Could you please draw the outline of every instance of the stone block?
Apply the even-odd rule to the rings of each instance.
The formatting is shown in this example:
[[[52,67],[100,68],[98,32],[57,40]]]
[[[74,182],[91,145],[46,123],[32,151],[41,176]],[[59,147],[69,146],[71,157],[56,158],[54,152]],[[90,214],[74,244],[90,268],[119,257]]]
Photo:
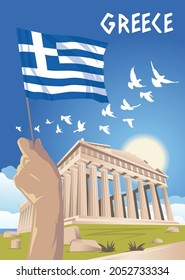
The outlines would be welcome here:
[[[178,233],[179,232],[179,228],[177,227],[169,227],[167,230],[167,232]]]
[[[159,244],[161,244],[165,241],[161,240],[163,239],[157,238],[153,240],[152,239],[152,243]]]
[[[64,243],[65,245],[70,244],[71,241],[75,239],[81,239],[80,232],[79,228],[76,226],[70,226],[72,227],[68,227],[64,228]]]
[[[88,252],[93,251],[101,251],[102,248],[101,247],[95,240],[91,240],[75,239],[77,240],[72,240],[70,246],[70,252],[80,252],[84,251]]]
[[[4,231],[3,237],[6,238],[10,238],[19,237],[20,235],[20,234],[16,232],[6,231],[5,233]]]
[[[15,239],[11,240],[11,248],[14,249],[20,249],[21,247],[21,240],[19,239]]]

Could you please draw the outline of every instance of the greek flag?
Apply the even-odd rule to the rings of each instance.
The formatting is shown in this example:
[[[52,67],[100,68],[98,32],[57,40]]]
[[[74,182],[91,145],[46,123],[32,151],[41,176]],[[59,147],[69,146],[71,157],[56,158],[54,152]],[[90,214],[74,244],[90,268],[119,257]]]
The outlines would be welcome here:
[[[59,99],[82,98],[93,99],[102,102],[108,102],[104,81],[104,54],[106,50],[106,43],[95,40],[80,37],[68,36],[59,36],[44,34],[39,32],[17,29],[18,39],[18,44],[21,60],[22,72],[26,96],[33,99],[47,99],[52,100]]]

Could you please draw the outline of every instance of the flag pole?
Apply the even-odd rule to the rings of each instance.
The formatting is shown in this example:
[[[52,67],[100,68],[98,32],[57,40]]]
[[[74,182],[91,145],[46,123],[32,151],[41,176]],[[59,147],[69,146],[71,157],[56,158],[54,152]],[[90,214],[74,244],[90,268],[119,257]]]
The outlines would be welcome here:
[[[31,115],[30,110],[29,98],[27,96],[26,98],[27,109],[28,115],[29,125],[31,137],[32,143],[33,148],[34,146],[34,137],[32,123]]]

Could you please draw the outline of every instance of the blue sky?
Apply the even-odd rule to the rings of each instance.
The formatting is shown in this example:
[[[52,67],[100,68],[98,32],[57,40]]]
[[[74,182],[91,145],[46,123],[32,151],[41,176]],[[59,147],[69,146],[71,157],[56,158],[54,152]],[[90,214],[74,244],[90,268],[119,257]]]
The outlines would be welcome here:
[[[169,176],[168,183],[169,187],[168,192],[170,196],[185,197],[184,178],[184,165],[185,151],[184,147],[185,139],[184,125],[185,113],[184,107],[185,101],[185,72],[184,68],[185,54],[185,38],[183,34],[183,3],[179,0],[166,1],[162,0],[113,1],[109,0],[77,1],[38,1],[34,0],[28,3],[22,0],[14,2],[8,0],[1,5],[1,14],[0,23],[2,27],[1,32],[0,60],[1,84],[1,132],[0,169],[10,166],[16,168],[19,163],[20,154],[16,141],[21,136],[30,138],[25,98],[21,74],[20,61],[17,44],[16,28],[22,28],[50,34],[81,36],[107,42],[108,46],[105,55],[105,84],[111,107],[117,117],[117,119],[105,118],[101,115],[101,111],[106,105],[92,100],[68,100],[60,101],[30,100],[31,113],[34,126],[41,125],[41,134],[35,133],[35,137],[40,137],[46,149],[56,163],[78,139],[83,138],[87,141],[108,144],[117,149],[121,149],[130,138],[144,134],[157,138],[165,145],[169,156],[169,163],[166,172]],[[173,13],[173,24],[174,31],[166,34],[159,34],[154,30],[144,34],[139,33],[131,34],[124,33],[118,34],[116,27],[111,35],[106,34],[99,24],[107,12],[112,13],[116,21],[118,13],[125,14],[129,19],[132,13],[151,13],[151,18],[157,13]],[[130,68],[135,66],[136,72],[142,79],[143,83],[147,85],[146,90],[152,90],[155,102],[150,104],[142,99],[142,106],[132,113],[124,112],[119,108],[123,98],[134,104],[141,103],[138,89],[131,91],[128,86]],[[166,85],[161,88],[154,88],[151,83],[152,72],[150,63],[151,59],[160,73],[166,75],[166,77],[180,83],[172,85]],[[46,117],[61,125],[63,133],[59,135],[55,133],[55,126],[45,126]],[[86,131],[78,134],[73,132],[79,119],[86,122]],[[60,121],[60,115],[72,114],[73,126],[69,126]],[[110,124],[111,135],[107,135],[97,129],[100,124],[105,125]],[[134,117],[134,129],[129,128],[121,119],[128,117]],[[22,127],[21,135],[15,128],[18,124]],[[158,20],[161,27],[162,21]]]

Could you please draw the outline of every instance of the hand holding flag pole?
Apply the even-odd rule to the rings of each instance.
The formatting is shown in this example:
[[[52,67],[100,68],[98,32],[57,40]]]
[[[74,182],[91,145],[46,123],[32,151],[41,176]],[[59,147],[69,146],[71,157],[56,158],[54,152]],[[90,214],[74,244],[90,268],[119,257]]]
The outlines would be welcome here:
[[[35,210],[34,221],[32,229],[31,246],[30,245],[29,259],[60,259],[63,245],[63,222],[62,224],[63,210],[61,180],[60,175],[56,167],[50,160],[41,146],[41,144],[37,139],[34,144],[34,137],[30,109],[29,98],[36,99],[45,99],[52,100],[78,98],[93,99],[100,102],[108,102],[107,96],[104,83],[104,65],[103,56],[106,49],[106,44],[102,42],[79,37],[63,36],[54,36],[26,30],[18,29],[19,52],[21,56],[22,70],[29,122],[32,145],[30,150],[28,140],[19,143],[25,157],[29,155],[32,160],[31,165],[24,166],[20,166],[20,170],[14,179],[16,184],[27,197],[34,204]],[[55,210],[51,216],[51,210],[49,214],[50,219],[46,224],[44,218],[48,205],[52,200]],[[40,189],[43,189],[43,195],[41,195]],[[57,184],[53,189],[53,182]],[[41,203],[43,196],[45,203]],[[48,235],[48,222],[50,231]],[[28,149],[24,150],[25,144]],[[36,198],[35,202],[30,199]],[[37,193],[39,203],[37,204]],[[22,164],[27,162],[22,160]],[[50,175],[45,176],[46,173]]]

